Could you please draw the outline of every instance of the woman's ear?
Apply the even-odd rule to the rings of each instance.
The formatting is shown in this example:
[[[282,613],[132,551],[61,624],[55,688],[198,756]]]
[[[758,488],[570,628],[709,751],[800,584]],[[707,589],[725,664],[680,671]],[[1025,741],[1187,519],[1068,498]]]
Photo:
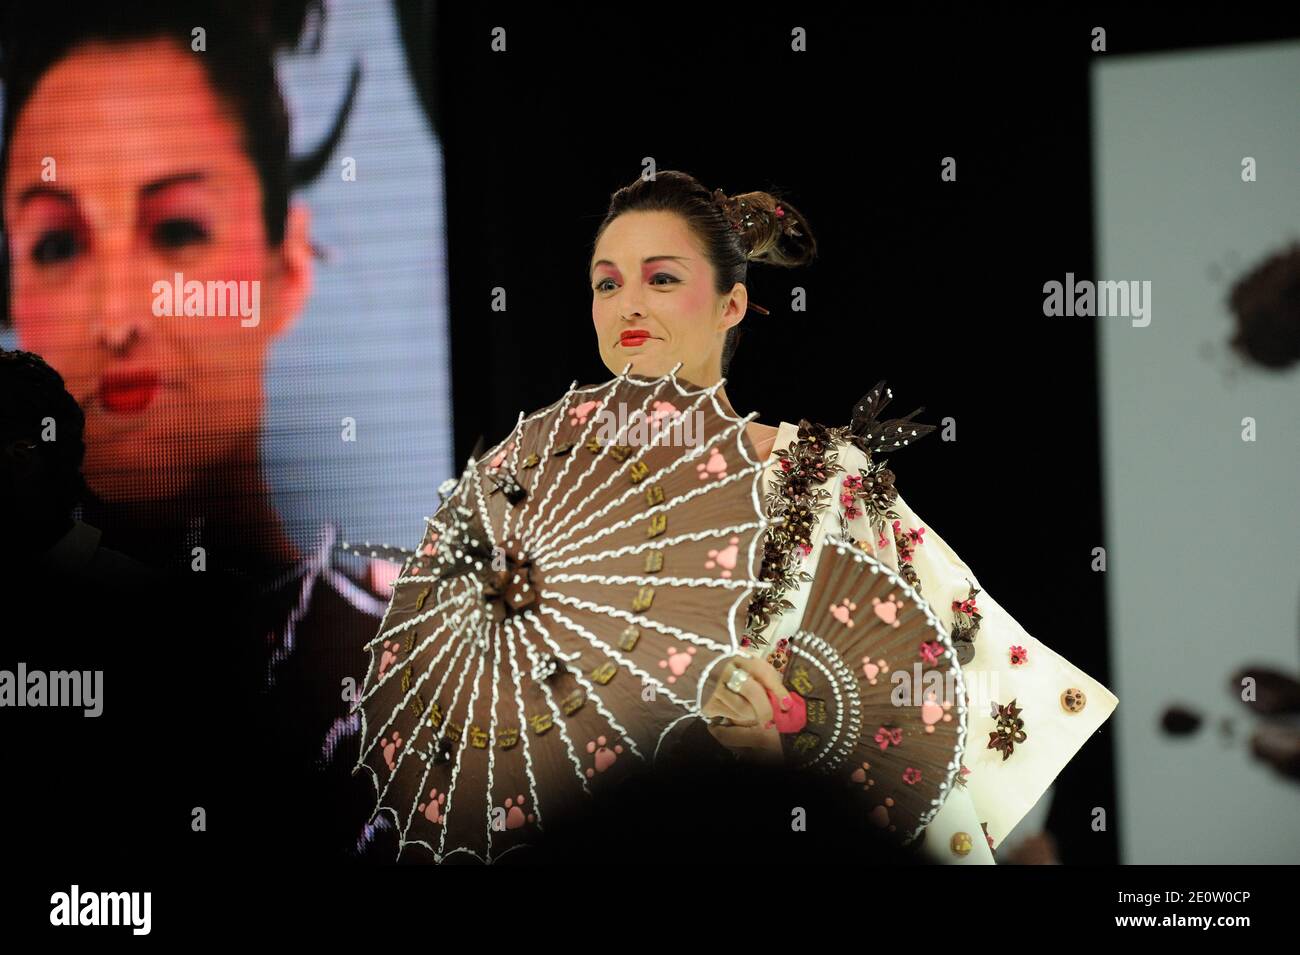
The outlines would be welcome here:
[[[297,201],[291,205],[287,217],[283,242],[276,255],[277,260],[274,277],[274,293],[270,308],[268,334],[274,337],[285,333],[293,326],[310,294],[314,277],[314,252],[310,239],[310,208],[303,203]]]
[[[742,283],[736,283],[724,304],[720,318],[720,322],[718,327],[720,331],[728,331],[744,319],[748,306],[747,288]]]

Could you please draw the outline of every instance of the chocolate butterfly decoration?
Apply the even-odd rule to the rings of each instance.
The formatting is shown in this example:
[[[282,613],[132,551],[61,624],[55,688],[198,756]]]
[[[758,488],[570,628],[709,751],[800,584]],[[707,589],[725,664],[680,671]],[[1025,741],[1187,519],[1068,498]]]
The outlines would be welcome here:
[[[936,430],[936,426],[912,421],[914,416],[925,410],[923,405],[904,417],[882,421],[878,420],[881,411],[892,399],[892,393],[881,380],[855,404],[849,428],[849,440],[869,457],[876,452],[888,452],[905,444],[909,444]]]

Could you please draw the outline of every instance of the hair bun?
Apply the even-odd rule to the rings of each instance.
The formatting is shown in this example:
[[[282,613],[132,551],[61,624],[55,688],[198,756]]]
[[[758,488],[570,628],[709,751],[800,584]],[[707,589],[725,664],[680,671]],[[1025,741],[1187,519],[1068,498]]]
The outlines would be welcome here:
[[[816,256],[816,243],[804,217],[790,204],[768,192],[761,191],[742,193],[730,198],[718,188],[712,193],[714,202],[729,222],[749,260],[788,267],[804,265]]]

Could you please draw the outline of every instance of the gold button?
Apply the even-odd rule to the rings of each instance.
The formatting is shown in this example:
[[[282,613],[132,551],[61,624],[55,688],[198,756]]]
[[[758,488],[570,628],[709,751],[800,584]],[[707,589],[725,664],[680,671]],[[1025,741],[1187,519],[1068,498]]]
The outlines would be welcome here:
[[[973,847],[972,837],[967,832],[955,832],[950,840],[950,847],[954,854],[963,857],[969,854]]]
[[[1060,695],[1060,701],[1063,708],[1070,713],[1077,713],[1082,711],[1086,704],[1086,695],[1082,690],[1075,688],[1068,688]]]

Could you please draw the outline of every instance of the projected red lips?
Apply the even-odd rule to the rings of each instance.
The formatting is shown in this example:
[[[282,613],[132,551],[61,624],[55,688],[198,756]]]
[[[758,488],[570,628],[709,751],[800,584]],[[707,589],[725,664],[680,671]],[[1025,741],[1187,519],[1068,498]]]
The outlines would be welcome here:
[[[99,398],[103,406],[109,411],[116,414],[137,414],[149,406],[158,390],[160,382],[158,374],[154,372],[109,373],[102,378],[99,392]]]

